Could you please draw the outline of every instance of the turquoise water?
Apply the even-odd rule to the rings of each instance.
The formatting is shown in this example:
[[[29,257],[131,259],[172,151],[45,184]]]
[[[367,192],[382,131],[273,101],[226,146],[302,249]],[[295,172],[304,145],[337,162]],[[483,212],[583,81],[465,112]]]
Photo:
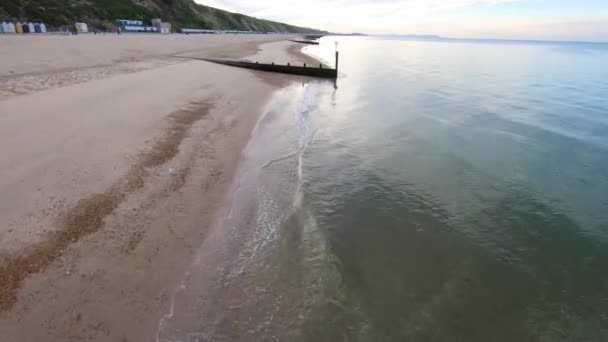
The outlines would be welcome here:
[[[256,128],[223,219],[203,247],[176,296],[173,311],[160,322],[159,340],[251,341],[608,341],[608,44],[592,44],[438,40],[422,41],[375,38],[339,38],[341,57],[338,83],[312,81],[287,87],[276,93]],[[320,46],[308,48],[310,53],[332,61],[335,38],[326,37]]]

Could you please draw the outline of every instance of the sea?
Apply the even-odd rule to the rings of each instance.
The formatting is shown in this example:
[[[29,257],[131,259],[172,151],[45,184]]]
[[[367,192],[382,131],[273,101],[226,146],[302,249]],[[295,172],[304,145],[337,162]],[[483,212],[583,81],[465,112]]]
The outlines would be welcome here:
[[[608,44],[590,43],[367,37],[324,37],[319,46],[309,46],[303,50],[333,66],[336,46],[340,54],[338,80],[300,80],[277,91],[266,106],[253,132],[229,196],[216,224],[173,296],[170,309],[158,324],[158,341],[480,341],[608,341]]]

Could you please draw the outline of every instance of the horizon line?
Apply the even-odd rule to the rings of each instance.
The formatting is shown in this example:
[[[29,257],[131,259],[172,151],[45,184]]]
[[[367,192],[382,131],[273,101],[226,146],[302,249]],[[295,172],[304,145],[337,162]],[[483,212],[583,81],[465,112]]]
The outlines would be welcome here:
[[[573,40],[551,39],[536,39],[514,38],[491,38],[469,37],[450,37],[433,34],[413,34],[391,33],[380,33],[376,34],[358,33],[355,32],[351,33],[330,33],[330,35],[361,35],[371,37],[386,36],[420,38],[428,40],[473,40],[500,41],[523,42],[535,42],[544,43],[548,42],[557,43],[577,43],[600,44],[608,44],[608,40],[604,41],[590,40]]]

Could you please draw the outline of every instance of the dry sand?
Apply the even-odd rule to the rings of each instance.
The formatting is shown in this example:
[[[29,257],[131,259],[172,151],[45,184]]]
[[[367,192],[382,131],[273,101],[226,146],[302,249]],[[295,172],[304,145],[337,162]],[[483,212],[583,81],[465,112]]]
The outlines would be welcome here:
[[[243,57],[281,61],[312,62],[308,57],[294,53],[293,43],[280,42],[287,37],[269,36],[98,35],[94,36],[0,37],[3,55],[0,61],[0,268],[0,341],[149,341],[153,338],[158,320],[169,304],[169,297],[194,253],[206,236],[239,160],[241,151],[262,107],[276,88],[293,78],[238,69],[172,56],[221,57]]]
[[[240,57],[255,54],[260,43],[272,41],[283,41],[290,36],[262,35],[181,35],[127,34],[119,35],[107,34],[105,35],[49,36],[0,35],[0,99],[56,87],[89,81],[114,75],[151,69],[184,61],[173,56],[211,57],[215,58],[230,57]]]

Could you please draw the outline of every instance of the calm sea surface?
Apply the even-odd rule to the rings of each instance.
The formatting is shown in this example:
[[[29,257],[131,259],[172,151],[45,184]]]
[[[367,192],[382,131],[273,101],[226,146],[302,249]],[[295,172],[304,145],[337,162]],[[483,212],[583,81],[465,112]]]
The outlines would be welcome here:
[[[270,102],[254,132],[230,200],[217,227],[202,248],[174,298],[172,310],[159,323],[159,341],[608,341],[608,45],[592,44],[438,40],[421,41],[366,37],[362,38],[338,38],[341,53],[339,82],[313,81],[282,88]],[[334,38],[326,37],[320,46],[308,48],[308,52],[333,62]]]

